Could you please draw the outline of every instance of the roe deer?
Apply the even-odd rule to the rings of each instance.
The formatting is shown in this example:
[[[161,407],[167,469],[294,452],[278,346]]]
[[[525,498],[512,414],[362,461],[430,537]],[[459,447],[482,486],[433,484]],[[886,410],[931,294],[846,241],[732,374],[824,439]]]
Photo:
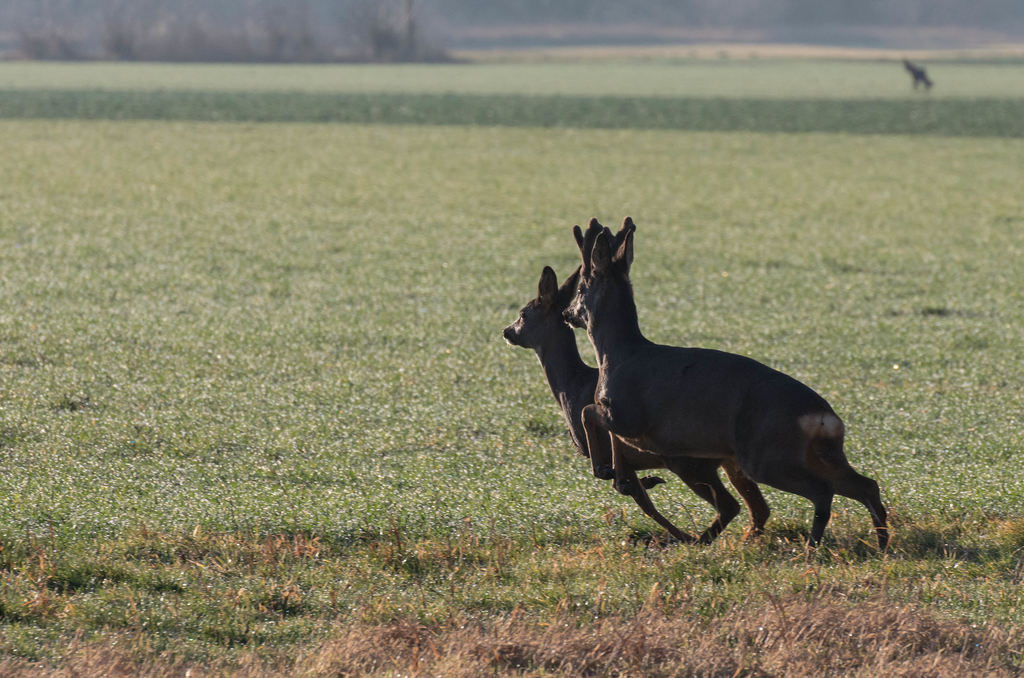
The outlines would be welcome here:
[[[598,370],[584,363],[579,353],[574,332],[564,320],[563,314],[574,296],[579,276],[579,268],[559,286],[553,269],[545,266],[538,285],[538,296],[522,309],[517,320],[504,329],[503,336],[510,345],[534,349],[553,393],[565,417],[574,446],[584,456],[590,456],[594,474],[599,479],[607,480],[613,478],[610,436],[606,432],[589,441],[583,430],[582,409],[592,403],[598,380]],[[709,544],[741,510],[718,476],[717,469],[721,464],[747,505],[752,519],[746,537],[761,534],[770,511],[758,487],[743,474],[733,461],[684,457],[667,459],[623,445],[624,471],[631,486],[639,488],[631,495],[644,512],[669,531],[672,536],[683,542],[697,541],[693,536],[682,532],[656,511],[645,490],[664,481],[659,478],[636,479],[635,470],[667,468],[678,476],[700,497],[716,508],[718,515],[698,540]]]
[[[708,349],[674,347],[655,344],[641,334],[629,273],[633,257],[634,223],[627,217],[616,240],[622,240],[613,253],[606,229],[592,219],[585,238],[578,226],[573,229],[583,260],[577,292],[565,315],[572,325],[586,329],[598,359],[600,373],[594,404],[584,407],[583,416],[587,440],[612,433],[613,462],[620,491],[634,491],[619,469],[625,462],[624,444],[671,459],[687,456],[734,460],[750,480],[808,498],[815,507],[809,542],[819,544],[831,516],[832,499],[835,493],[860,501],[870,512],[880,549],[885,549],[889,540],[885,512],[877,482],[854,471],[843,453],[844,425],[828,403],[813,390],[789,376],[746,357]]]
[[[913,87],[916,91],[919,84],[924,84],[926,91],[930,91],[933,84],[931,80],[928,77],[925,68],[912,63],[908,60],[904,59],[903,62],[905,68],[911,75],[913,79]]]

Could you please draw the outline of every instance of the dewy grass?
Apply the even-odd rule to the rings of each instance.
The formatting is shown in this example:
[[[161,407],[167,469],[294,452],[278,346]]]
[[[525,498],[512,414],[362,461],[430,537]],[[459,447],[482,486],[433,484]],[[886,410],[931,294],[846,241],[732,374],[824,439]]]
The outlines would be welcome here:
[[[8,656],[59,659],[78,630],[83,644],[119,640],[137,657],[165,651],[194,661],[233,660],[248,652],[291,657],[349,627],[409,620],[436,628],[454,618],[493,620],[512,613],[544,625],[569,613],[574,624],[637,614],[652,598],[713,623],[755,595],[921,604],[932,615],[1008,629],[1021,622],[1019,549],[1024,548],[1024,487],[1021,483],[1022,306],[1022,142],[1014,140],[386,126],[4,121],[0,125],[0,623],[0,650]],[[765,488],[773,512],[765,539],[743,544],[740,518],[712,548],[665,546],[653,524],[590,473],[561,430],[557,411],[533,354],[505,346],[499,331],[534,293],[543,264],[566,276],[577,262],[570,226],[596,215],[611,226],[628,213],[639,224],[633,273],[641,326],[656,341],[737,351],[789,372],[826,396],[847,424],[850,461],[880,482],[893,516],[893,552],[876,553],[860,507],[840,498],[822,549],[808,556],[802,545],[812,517],[807,501]],[[654,491],[658,508],[684,528],[709,522],[705,505],[672,481]]]

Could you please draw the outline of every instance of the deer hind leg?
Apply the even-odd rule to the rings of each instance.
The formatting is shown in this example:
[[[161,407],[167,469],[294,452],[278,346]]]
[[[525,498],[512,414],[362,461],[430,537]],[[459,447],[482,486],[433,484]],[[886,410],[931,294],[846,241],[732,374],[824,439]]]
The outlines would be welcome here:
[[[770,515],[770,510],[758,485],[743,473],[735,459],[729,458],[722,461],[721,465],[730,481],[739,493],[748,509],[751,523],[744,534],[744,540],[759,536],[763,533],[765,525]]]
[[[702,534],[698,541],[703,544],[710,544],[741,511],[739,504],[724,485],[718,475],[717,471],[721,460],[715,459],[680,457],[671,460],[670,470],[681,478],[693,492],[717,510],[716,518]]]
[[[863,504],[870,513],[880,549],[884,551],[889,543],[889,534],[886,522],[887,512],[881,500],[880,490],[876,481],[860,474],[851,467],[847,467],[846,474],[832,482],[836,493],[855,500]]]
[[[811,471],[830,481],[836,494],[851,498],[863,504],[870,513],[880,549],[886,550],[889,540],[889,534],[886,524],[887,512],[881,500],[879,487],[876,481],[860,474],[849,464],[842,450],[842,440],[819,438],[811,443],[806,459]]]
[[[834,492],[832,483],[816,475],[804,466],[796,463],[780,464],[765,463],[760,466],[759,473],[753,476],[757,481],[786,492],[799,495],[811,501],[814,507],[814,517],[809,542],[814,546],[819,545],[831,517],[831,509]],[[782,455],[769,453],[763,454],[766,459],[777,459]]]

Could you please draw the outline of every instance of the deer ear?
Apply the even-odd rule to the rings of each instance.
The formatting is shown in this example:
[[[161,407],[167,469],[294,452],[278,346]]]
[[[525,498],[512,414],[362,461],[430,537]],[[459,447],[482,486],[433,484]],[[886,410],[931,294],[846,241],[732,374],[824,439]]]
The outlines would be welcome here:
[[[611,266],[611,251],[607,236],[602,232],[597,235],[592,251],[591,258],[592,273],[603,275],[607,273]]]
[[[557,298],[559,307],[567,307],[576,293],[579,281],[581,271],[581,267],[577,267],[575,271],[564,281],[559,288]]]
[[[551,267],[545,266],[542,273],[538,286],[538,299],[543,305],[548,306],[552,305],[557,297],[558,291],[557,276]]]

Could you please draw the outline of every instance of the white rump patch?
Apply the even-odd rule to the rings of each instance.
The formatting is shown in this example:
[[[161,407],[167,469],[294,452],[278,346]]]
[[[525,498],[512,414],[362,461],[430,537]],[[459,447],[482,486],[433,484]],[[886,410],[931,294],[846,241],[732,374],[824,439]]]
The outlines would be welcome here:
[[[842,437],[845,432],[845,427],[841,419],[837,416],[831,413],[823,414],[811,414],[801,416],[798,420],[799,425],[805,432],[811,438],[823,437],[828,438],[835,438]]]

